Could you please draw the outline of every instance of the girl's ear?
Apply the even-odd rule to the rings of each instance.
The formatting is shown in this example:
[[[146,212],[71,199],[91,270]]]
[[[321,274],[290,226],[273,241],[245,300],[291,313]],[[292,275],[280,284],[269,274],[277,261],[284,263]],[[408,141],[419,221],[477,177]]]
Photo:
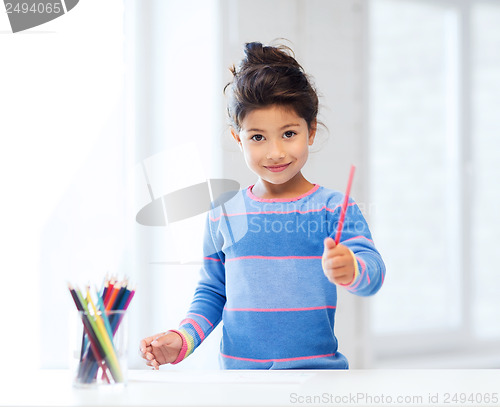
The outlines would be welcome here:
[[[317,129],[317,120],[315,119],[311,124],[310,128],[309,129],[309,137],[308,144],[311,145],[313,144],[315,137]]]
[[[241,151],[243,151],[240,137],[239,136],[234,129],[235,128],[231,128],[231,131],[230,129],[233,138],[234,138],[238,145]]]

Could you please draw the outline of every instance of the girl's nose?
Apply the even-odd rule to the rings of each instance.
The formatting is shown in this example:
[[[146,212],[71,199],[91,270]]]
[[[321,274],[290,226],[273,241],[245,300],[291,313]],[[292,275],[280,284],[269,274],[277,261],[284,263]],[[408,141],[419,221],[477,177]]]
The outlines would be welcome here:
[[[270,143],[270,147],[267,153],[266,157],[267,159],[278,160],[283,158],[287,155],[286,154],[283,147],[280,142]]]

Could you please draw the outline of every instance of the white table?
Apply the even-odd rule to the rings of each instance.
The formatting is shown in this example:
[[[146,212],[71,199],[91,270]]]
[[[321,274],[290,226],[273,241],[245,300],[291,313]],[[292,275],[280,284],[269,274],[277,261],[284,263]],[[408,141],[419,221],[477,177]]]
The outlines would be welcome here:
[[[128,384],[123,387],[106,386],[92,389],[77,389],[72,386],[72,376],[68,370],[42,370],[3,379],[0,388],[0,406],[225,406],[331,406],[335,405],[368,406],[500,406],[500,370],[360,370],[338,371],[305,370],[287,371],[219,371],[131,370],[128,374]],[[465,402],[461,402],[464,396],[468,398]]]

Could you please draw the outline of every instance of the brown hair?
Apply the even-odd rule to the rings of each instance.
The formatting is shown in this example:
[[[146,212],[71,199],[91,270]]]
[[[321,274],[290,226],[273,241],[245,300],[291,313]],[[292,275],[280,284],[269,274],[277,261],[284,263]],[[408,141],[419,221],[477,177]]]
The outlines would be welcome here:
[[[316,120],[318,113],[318,96],[309,78],[295,58],[293,52],[289,47],[282,45],[276,47],[266,46],[258,42],[245,43],[245,57],[237,68],[233,65],[230,69],[234,77],[232,81],[225,86],[224,91],[229,90],[227,110],[231,126],[237,131],[241,131],[241,124],[246,115],[256,109],[274,105],[279,105],[292,108],[296,114],[305,120],[309,129],[316,124]]]

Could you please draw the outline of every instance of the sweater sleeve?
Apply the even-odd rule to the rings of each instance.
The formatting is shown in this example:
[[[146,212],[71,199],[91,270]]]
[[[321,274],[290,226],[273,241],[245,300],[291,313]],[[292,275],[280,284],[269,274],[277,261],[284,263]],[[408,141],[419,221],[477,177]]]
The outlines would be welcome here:
[[[185,319],[181,322],[177,331],[173,330],[182,336],[183,345],[180,353],[174,364],[178,363],[190,355],[203,341],[208,335],[218,324],[221,321],[223,309],[226,301],[225,290],[225,257],[223,251],[217,250],[215,241],[211,223],[213,223],[208,214],[205,228],[203,254],[203,264],[200,271],[200,279],[198,284],[190,307]]]
[[[386,273],[385,265],[380,254],[375,247],[368,225],[357,204],[350,198],[347,209],[341,236],[340,244],[343,244],[351,250],[355,263],[355,275],[353,281],[349,284],[344,286],[347,290],[354,294],[361,296],[369,296],[375,294],[382,286]],[[334,229],[330,236],[334,239],[340,215],[340,206],[334,212]]]

